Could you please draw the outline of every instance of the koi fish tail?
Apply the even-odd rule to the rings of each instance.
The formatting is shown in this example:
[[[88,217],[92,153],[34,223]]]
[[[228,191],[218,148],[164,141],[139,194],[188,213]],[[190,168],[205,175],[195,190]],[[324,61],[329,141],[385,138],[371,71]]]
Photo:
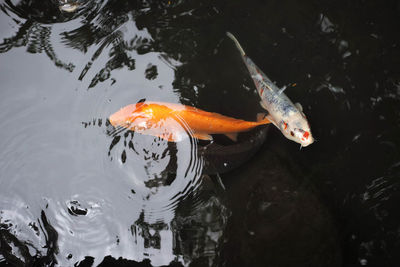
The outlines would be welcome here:
[[[267,124],[271,123],[271,122],[268,117],[265,113],[258,113],[257,116],[257,123],[259,123],[259,125]]]
[[[231,39],[232,39],[236,46],[240,52],[242,56],[245,56],[245,53],[239,42],[235,37],[234,35],[229,32],[226,32],[226,35]]]

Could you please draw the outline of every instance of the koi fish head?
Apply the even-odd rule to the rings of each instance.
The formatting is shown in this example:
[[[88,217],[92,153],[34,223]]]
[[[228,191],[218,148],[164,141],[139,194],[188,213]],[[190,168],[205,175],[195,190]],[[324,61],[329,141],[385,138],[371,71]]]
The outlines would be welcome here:
[[[151,120],[153,116],[152,117],[151,109],[146,109],[147,105],[143,103],[136,103],[138,104],[134,104],[128,105],[122,108],[118,111],[112,114],[109,118],[110,123],[115,127],[118,126],[127,127],[127,128],[133,124],[137,125],[141,122],[145,122]]]
[[[291,140],[301,144],[302,147],[306,147],[314,142],[314,138],[312,136],[309,124],[306,118],[302,112],[296,112],[289,116],[288,116],[286,120],[281,120],[278,126],[285,137]]]
[[[109,120],[112,126],[117,127],[122,127],[141,134],[154,136],[172,142],[177,142],[187,137],[187,131],[178,120],[178,118],[174,116],[172,108],[177,107],[182,109],[182,106],[167,103],[145,102],[141,102],[125,106],[110,116]]]

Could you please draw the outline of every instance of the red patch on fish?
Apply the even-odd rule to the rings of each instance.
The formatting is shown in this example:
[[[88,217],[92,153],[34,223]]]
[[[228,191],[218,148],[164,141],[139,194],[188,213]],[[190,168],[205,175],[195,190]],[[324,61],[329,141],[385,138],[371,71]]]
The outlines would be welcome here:
[[[309,135],[310,135],[309,132],[306,131],[303,135],[304,138],[308,139]]]

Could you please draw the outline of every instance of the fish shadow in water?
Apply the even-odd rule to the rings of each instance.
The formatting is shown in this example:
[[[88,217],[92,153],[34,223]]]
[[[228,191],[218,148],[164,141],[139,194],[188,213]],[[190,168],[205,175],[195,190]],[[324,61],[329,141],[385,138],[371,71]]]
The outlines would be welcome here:
[[[233,141],[223,135],[213,135],[213,141],[196,140],[197,144],[197,156],[202,158],[203,162],[203,168],[202,173],[207,174],[226,173],[238,167],[247,161],[259,150],[266,139],[269,125],[261,125],[247,132],[240,133],[236,142]],[[109,157],[113,148],[113,147],[121,141],[121,136],[124,135],[125,139],[130,135],[132,136],[141,134],[132,132],[121,127],[114,128],[107,119],[106,124],[106,134],[113,137],[109,149]],[[166,169],[167,172],[175,173],[177,166],[177,159],[170,161]],[[173,155],[177,148],[174,142],[168,142],[168,146]],[[126,156],[124,150],[121,155],[122,162],[125,162]],[[131,147],[130,142],[126,143],[125,146]],[[154,139],[154,137],[147,136]]]
[[[206,174],[225,173],[230,171],[240,166],[247,161],[259,150],[266,139],[269,128],[269,125],[265,126],[260,126],[248,132],[240,133],[238,137],[238,141],[234,142],[223,135],[219,135],[215,137],[214,142],[210,143],[199,148],[199,154],[204,160],[204,170]]]

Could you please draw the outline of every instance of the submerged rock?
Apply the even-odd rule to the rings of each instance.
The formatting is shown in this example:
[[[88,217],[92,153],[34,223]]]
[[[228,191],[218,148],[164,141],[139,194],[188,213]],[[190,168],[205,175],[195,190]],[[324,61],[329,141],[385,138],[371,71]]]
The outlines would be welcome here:
[[[341,254],[336,230],[330,214],[302,173],[290,160],[290,155],[283,155],[278,146],[269,145],[263,147],[260,152],[241,168],[224,176],[227,188],[228,200],[232,209],[232,215],[229,221],[225,234],[227,242],[223,250],[223,262],[227,266],[341,266]]]

